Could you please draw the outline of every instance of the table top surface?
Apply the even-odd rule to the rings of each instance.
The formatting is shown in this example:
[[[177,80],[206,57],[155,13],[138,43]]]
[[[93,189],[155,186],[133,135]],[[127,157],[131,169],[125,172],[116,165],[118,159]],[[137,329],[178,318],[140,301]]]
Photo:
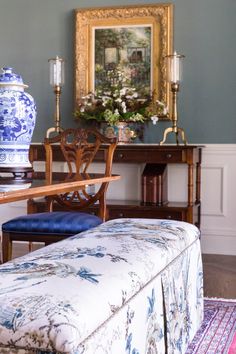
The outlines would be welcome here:
[[[80,189],[84,188],[86,185],[99,184],[106,182],[116,181],[120,179],[120,175],[104,176],[104,174],[90,173],[91,174],[86,174],[80,175],[80,178],[71,178],[65,181],[54,180],[51,184],[46,183],[46,179],[32,179],[28,178],[16,180],[16,179],[8,177],[0,177],[0,204],[23,200],[45,196],[53,195],[63,193],[69,192]]]

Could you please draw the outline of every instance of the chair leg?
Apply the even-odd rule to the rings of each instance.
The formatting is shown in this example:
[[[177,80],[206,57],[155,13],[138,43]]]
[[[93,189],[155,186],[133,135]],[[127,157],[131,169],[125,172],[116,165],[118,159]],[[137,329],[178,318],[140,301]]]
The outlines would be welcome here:
[[[33,242],[29,242],[28,247],[29,252],[32,252],[33,248]]]
[[[105,193],[104,193],[99,200],[99,212],[98,216],[104,221],[102,222],[105,222],[107,218],[107,213],[106,204]]]
[[[12,259],[12,241],[9,233],[3,232],[2,237],[2,262],[4,263]]]

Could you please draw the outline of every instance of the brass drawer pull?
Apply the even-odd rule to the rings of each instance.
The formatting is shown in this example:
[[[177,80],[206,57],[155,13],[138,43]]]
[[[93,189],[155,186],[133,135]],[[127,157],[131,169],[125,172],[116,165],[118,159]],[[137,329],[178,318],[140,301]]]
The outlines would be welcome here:
[[[166,155],[167,159],[173,158],[172,157],[172,153],[171,155],[170,153]]]
[[[120,217],[124,217],[124,214],[123,213],[119,213],[118,216]]]
[[[124,156],[124,154],[123,153],[119,153],[118,156],[119,158],[123,158]]]

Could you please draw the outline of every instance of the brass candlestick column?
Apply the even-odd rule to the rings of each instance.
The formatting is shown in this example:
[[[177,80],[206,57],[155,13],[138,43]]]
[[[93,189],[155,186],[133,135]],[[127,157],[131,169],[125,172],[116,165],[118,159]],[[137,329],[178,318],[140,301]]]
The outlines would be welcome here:
[[[58,56],[54,59],[49,59],[50,67],[50,84],[54,87],[55,99],[55,105],[54,120],[55,126],[48,129],[45,137],[49,137],[49,135],[53,132],[60,133],[58,132],[64,131],[63,130],[60,125],[61,116],[60,115],[60,99],[62,88],[63,83],[64,85],[64,60],[60,58]]]
[[[170,82],[172,95],[172,114],[171,116],[172,126],[165,129],[162,140],[160,143],[160,145],[164,144],[166,140],[168,134],[173,132],[176,136],[176,144],[179,145],[179,133],[181,137],[184,144],[186,145],[187,143],[184,130],[177,125],[178,121],[177,100],[177,95],[179,91],[181,74],[181,61],[184,57],[183,55],[179,55],[175,52],[173,53],[175,54],[166,56],[167,62],[168,78],[166,79]]]

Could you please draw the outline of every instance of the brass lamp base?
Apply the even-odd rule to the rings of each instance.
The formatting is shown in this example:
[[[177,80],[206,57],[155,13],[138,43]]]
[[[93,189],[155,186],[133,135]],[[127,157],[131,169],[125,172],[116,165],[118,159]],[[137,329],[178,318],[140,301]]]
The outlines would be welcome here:
[[[54,132],[59,133],[63,131],[63,130],[60,126],[60,101],[61,89],[60,85],[55,85],[54,90],[56,102],[54,118],[55,124],[55,126],[48,129],[46,133],[46,137],[49,138],[49,135]]]
[[[161,142],[159,144],[161,145],[165,143],[166,139],[168,134],[173,132],[174,133],[176,134],[176,144],[179,145],[179,133],[181,137],[184,145],[187,145],[187,142],[185,137],[185,133],[183,129],[175,126],[174,127],[170,127],[166,128],[163,134],[163,138]]]
[[[168,134],[173,132],[176,136],[176,144],[179,145],[179,135],[181,136],[183,143],[183,144],[187,145],[187,142],[185,137],[185,133],[183,129],[178,127],[178,122],[177,103],[177,94],[179,91],[179,83],[177,82],[173,82],[172,84],[171,82],[172,102],[172,118],[171,116],[172,126],[167,128],[166,128],[164,132],[162,142],[161,140],[160,145],[164,144],[164,143],[166,140]]]

